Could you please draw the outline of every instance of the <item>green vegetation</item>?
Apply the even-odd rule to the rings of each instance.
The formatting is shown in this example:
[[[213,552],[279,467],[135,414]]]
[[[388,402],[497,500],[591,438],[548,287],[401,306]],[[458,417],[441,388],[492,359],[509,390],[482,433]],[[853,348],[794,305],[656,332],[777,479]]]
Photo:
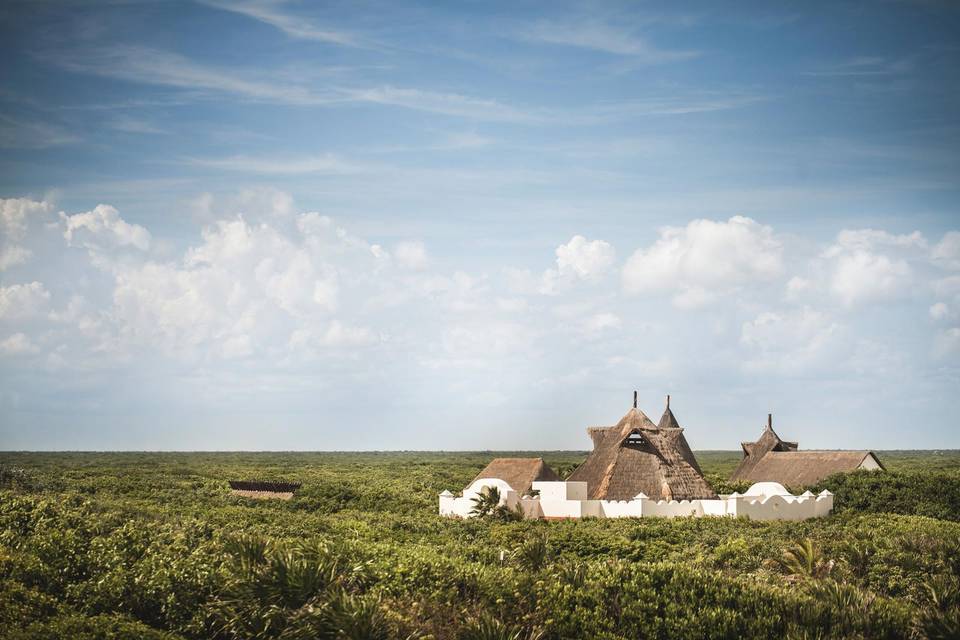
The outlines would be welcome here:
[[[437,517],[437,494],[444,489],[459,490],[491,459],[491,453],[40,454],[0,453],[0,636],[19,639],[92,638],[510,638],[514,640],[576,638],[956,638],[960,627],[960,457],[957,452],[880,452],[891,473],[838,475],[819,484],[836,493],[836,515],[798,523],[715,519],[586,520],[577,522],[516,521],[504,513],[463,522]],[[290,502],[251,500],[230,496],[226,481],[253,477],[302,481],[303,487]],[[705,472],[719,490],[739,456],[729,451],[698,454]],[[552,451],[542,455],[554,468],[576,465],[584,454]]]

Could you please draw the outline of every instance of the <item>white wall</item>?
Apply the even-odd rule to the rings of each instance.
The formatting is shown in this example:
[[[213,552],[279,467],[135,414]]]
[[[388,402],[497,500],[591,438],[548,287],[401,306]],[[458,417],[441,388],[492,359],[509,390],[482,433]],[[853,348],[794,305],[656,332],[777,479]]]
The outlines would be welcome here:
[[[467,488],[460,498],[446,491],[439,496],[439,511],[442,516],[468,518],[474,505],[473,500],[485,487],[494,486],[500,490],[501,503],[511,508],[520,505],[526,518],[560,519],[590,517],[618,518],[627,517],[693,517],[712,516],[745,517],[756,520],[800,520],[828,515],[833,509],[833,495],[827,490],[816,496],[807,491],[800,496],[791,495],[781,484],[771,482],[755,483],[742,496],[736,493],[713,500],[654,501],[642,495],[628,501],[586,500],[586,482],[534,482],[533,488],[539,490],[539,496],[523,499],[502,479],[480,479]]]

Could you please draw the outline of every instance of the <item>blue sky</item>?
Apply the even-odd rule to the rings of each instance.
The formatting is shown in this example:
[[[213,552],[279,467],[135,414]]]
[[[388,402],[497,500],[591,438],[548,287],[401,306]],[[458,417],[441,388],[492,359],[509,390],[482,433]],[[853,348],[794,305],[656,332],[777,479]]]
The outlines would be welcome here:
[[[585,426],[615,423],[639,389],[642,408],[657,419],[667,393],[694,449],[731,449],[756,436],[770,411],[781,434],[807,448],[960,448],[954,405],[960,379],[960,10],[948,2],[802,3],[333,3],[215,2],[6,2],[0,13],[0,449],[587,449]]]

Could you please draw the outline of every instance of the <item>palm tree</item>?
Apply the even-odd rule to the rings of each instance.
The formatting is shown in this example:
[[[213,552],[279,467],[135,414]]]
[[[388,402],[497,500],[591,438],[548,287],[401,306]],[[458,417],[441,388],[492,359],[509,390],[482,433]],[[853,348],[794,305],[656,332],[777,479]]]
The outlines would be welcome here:
[[[825,577],[830,573],[834,565],[834,561],[825,559],[821,551],[810,538],[806,538],[800,542],[783,550],[781,558],[772,560],[767,562],[768,566],[777,568],[791,576],[817,579]]]
[[[541,631],[534,629],[528,631],[520,627],[506,624],[488,614],[484,613],[478,618],[464,625],[458,635],[458,640],[539,640],[544,636]]]
[[[488,486],[481,489],[477,497],[472,499],[474,505],[470,512],[470,515],[481,517],[496,514],[500,505],[501,495],[498,488],[494,486]]]

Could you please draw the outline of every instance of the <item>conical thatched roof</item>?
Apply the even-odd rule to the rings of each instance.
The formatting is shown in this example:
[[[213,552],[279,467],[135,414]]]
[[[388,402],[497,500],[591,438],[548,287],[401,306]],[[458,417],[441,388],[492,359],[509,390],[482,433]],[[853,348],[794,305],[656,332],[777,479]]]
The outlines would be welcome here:
[[[715,499],[716,494],[706,481],[675,417],[668,406],[658,426],[634,405],[615,426],[587,428],[594,444],[594,449],[582,465],[575,470],[567,480],[587,482],[589,499],[629,500],[642,493],[653,499]]]
[[[495,458],[482,470],[478,474],[470,484],[480,479],[495,478],[507,482],[513,490],[521,496],[529,493],[533,481],[560,481],[561,479],[550,467],[545,464],[542,458]]]

